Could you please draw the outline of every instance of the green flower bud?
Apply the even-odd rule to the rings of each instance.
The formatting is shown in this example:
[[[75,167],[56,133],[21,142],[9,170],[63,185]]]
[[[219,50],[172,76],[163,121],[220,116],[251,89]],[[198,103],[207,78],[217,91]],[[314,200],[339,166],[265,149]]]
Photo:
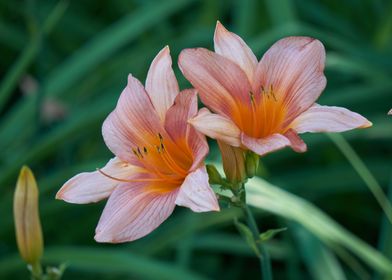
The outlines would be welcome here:
[[[245,181],[246,179],[245,161],[244,152],[241,148],[233,147],[222,142],[218,141],[219,148],[221,152],[223,167],[227,179],[230,183],[237,184]]]
[[[209,183],[212,184],[221,184],[222,180],[222,178],[219,172],[214,165],[211,165],[207,164],[206,167],[209,178]]]
[[[23,166],[19,175],[14,195],[14,220],[15,224],[17,245],[21,256],[25,262],[33,266],[39,264],[43,251],[43,241],[41,225],[39,216],[38,201],[38,190],[36,181],[32,172],[28,167]]]
[[[258,168],[259,164],[259,155],[258,155],[251,151],[247,151],[246,156],[245,164],[246,168],[247,177],[250,178],[251,178],[258,174],[257,173]]]

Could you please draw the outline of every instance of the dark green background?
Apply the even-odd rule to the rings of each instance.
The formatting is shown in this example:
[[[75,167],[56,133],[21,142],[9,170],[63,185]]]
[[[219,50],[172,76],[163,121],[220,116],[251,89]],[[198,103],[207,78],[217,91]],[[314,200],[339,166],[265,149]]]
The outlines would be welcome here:
[[[386,191],[391,186],[392,138],[392,118],[386,115],[392,104],[392,1],[380,0],[300,0],[230,1],[198,0],[69,1],[58,4],[54,1],[1,1],[0,7],[0,279],[28,279],[28,273],[17,255],[12,217],[12,195],[18,172],[22,164],[28,164],[35,173],[41,192],[40,206],[46,246],[45,264],[69,263],[63,279],[260,279],[258,262],[232,225],[232,218],[239,213],[231,210],[215,214],[192,214],[190,210],[178,207],[173,215],[153,234],[133,243],[113,245],[96,244],[93,239],[94,230],[105,202],[94,205],[74,205],[54,200],[55,193],[67,179],[78,173],[100,167],[112,156],[102,141],[101,123],[113,108],[130,72],[144,82],[149,65],[156,53],[166,45],[170,45],[175,71],[183,89],[189,85],[179,72],[176,61],[182,48],[199,46],[211,48],[216,20],[220,20],[227,28],[243,37],[259,58],[273,42],[288,35],[308,35],[321,40],[327,49],[326,73],[328,85],[319,102],[326,105],[344,106],[365,116],[375,124],[370,129],[344,133],[344,137],[348,140]],[[342,154],[326,135],[304,135],[309,148],[306,154],[298,154],[288,149],[271,154],[262,159],[261,177],[312,202],[356,235],[392,257],[391,225],[382,227],[382,212],[367,187]],[[343,258],[340,264],[316,263],[311,260],[323,250],[331,254],[331,248],[324,246],[300,225],[264,212],[255,211],[261,230],[285,226],[289,228],[269,243],[276,279],[325,279],[324,271],[333,270],[344,271],[348,279],[367,279],[375,273],[362,262],[352,264],[352,259]],[[213,142],[210,160],[220,159]],[[47,112],[50,106],[54,107],[54,112]]]

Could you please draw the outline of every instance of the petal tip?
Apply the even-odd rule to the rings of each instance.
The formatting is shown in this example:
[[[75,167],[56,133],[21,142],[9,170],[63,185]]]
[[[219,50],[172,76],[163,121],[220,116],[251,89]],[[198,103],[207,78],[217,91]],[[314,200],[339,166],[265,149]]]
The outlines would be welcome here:
[[[367,120],[366,121],[362,126],[359,127],[362,128],[368,128],[373,126],[373,123]]]
[[[101,233],[103,232],[96,232],[95,237],[94,235],[94,239],[96,242],[103,243],[115,243],[113,238],[108,237],[110,236],[105,236],[105,235]]]
[[[62,191],[60,190],[56,193],[55,198],[57,200],[63,200],[63,198]]]
[[[215,33],[216,35],[216,33],[221,31],[226,32],[228,31],[224,26],[218,19],[216,23]]]

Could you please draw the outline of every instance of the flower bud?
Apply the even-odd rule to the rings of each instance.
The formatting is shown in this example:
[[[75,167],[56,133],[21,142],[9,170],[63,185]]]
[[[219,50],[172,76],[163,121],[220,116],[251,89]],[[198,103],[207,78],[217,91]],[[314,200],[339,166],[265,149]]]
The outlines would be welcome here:
[[[207,164],[206,167],[209,178],[209,183],[212,184],[221,184],[222,180],[222,178],[219,172],[214,165]]]
[[[33,265],[38,264],[43,252],[43,241],[41,225],[39,217],[38,202],[38,188],[32,171],[28,167],[23,166],[19,175],[14,195],[14,218],[17,243],[19,250],[21,256],[26,263]]]
[[[247,177],[250,178],[251,178],[258,174],[257,173],[258,168],[259,164],[259,155],[258,155],[251,151],[247,151],[246,156],[245,164],[246,168]]]
[[[241,148],[235,147],[230,146],[218,140],[218,144],[221,152],[222,158],[223,167],[228,181],[232,183],[238,183],[243,182],[246,178],[245,161],[244,152]]]

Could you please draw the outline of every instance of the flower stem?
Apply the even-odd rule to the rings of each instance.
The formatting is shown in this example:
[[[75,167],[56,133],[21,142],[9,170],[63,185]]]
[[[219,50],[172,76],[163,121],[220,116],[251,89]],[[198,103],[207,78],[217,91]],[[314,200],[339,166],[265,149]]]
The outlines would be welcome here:
[[[262,243],[258,241],[260,237],[260,233],[257,226],[255,219],[251,210],[245,202],[242,206],[242,207],[245,213],[248,226],[252,232],[254,238],[256,242],[258,248],[260,252],[260,254],[258,257],[260,261],[260,263],[262,274],[262,279],[267,280],[272,280],[272,275],[271,264],[269,254],[268,252]]]
[[[35,264],[31,265],[31,267],[32,279],[37,280],[41,280],[42,278],[42,268],[40,262],[36,262]]]

